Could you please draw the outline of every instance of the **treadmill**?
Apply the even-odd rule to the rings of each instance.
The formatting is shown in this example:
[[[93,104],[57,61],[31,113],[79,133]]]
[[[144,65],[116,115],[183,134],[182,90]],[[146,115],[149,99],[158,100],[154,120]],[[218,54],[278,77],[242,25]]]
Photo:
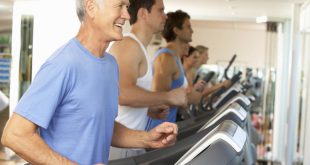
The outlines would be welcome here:
[[[207,128],[212,129],[214,128],[225,120],[231,120],[237,123],[239,126],[244,127],[245,125],[245,121],[247,117],[247,112],[237,103],[233,103],[226,109],[222,109],[216,112],[214,115],[209,117],[204,120],[197,121],[196,123],[190,124],[187,122],[188,125],[180,128],[179,127],[178,140],[183,139],[195,133],[200,130],[200,131],[205,129]],[[185,125],[185,122],[183,122],[183,125]]]
[[[242,163],[244,155],[244,149],[247,138],[246,133],[241,127],[237,124],[230,120],[226,120],[214,130],[198,142],[179,159],[174,165],[183,165],[187,164],[196,165],[206,164],[215,165],[215,164],[220,165],[239,165]]]
[[[177,141],[175,145],[170,147],[154,150],[138,156],[110,161],[109,164],[112,165],[135,165],[139,164],[144,165],[148,164],[155,165],[160,165],[164,164],[166,165],[179,164],[183,162],[182,159],[193,161],[193,162],[197,161],[199,162],[204,159],[204,165],[206,163],[212,165],[216,164],[220,165],[225,162],[219,160],[227,160],[226,163],[240,164],[242,160],[244,153],[244,144],[247,139],[246,132],[237,124],[232,121],[226,120],[218,126],[211,131],[207,130],[207,129],[200,132],[182,140]],[[196,156],[189,155],[193,150],[195,150]],[[188,155],[192,159],[184,158]],[[215,163],[218,159],[220,162]],[[218,157],[216,160],[215,157]]]

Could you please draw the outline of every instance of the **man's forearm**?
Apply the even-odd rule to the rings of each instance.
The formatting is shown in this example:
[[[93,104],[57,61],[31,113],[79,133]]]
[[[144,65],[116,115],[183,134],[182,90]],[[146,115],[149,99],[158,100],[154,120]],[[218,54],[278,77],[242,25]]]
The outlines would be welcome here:
[[[132,130],[117,122],[115,122],[114,129],[114,131],[112,141],[112,146],[116,147],[127,148],[146,148],[150,147],[147,145],[147,132],[144,131]]]
[[[203,92],[203,96],[207,96],[216,91],[222,87],[224,86],[222,85],[224,84],[221,83],[217,84],[209,88],[205,88]]]
[[[169,94],[166,92],[156,92],[148,91],[139,87],[135,86],[133,87],[124,87],[123,90],[121,88],[121,92],[119,102],[120,105],[135,107],[144,107],[155,106],[169,103]]]
[[[166,122],[163,123],[148,132],[142,131],[132,130],[127,128],[121,124],[117,122],[115,122],[115,124],[112,141],[112,146],[124,148],[158,148],[167,147],[172,145],[175,143],[177,132],[178,132],[177,125],[172,123]]]
[[[4,135],[7,137],[3,137],[2,142],[5,145],[11,149],[24,159],[30,163],[34,165],[39,164],[49,165],[62,164],[67,165],[71,165],[75,164],[75,163],[64,157],[60,155],[51,149],[49,147],[41,138],[37,133],[34,133],[34,134],[26,136],[21,136],[10,134],[12,135]]]
[[[188,102],[189,104],[193,104],[198,105],[200,102],[202,95],[203,94],[194,90],[192,90],[188,95]]]

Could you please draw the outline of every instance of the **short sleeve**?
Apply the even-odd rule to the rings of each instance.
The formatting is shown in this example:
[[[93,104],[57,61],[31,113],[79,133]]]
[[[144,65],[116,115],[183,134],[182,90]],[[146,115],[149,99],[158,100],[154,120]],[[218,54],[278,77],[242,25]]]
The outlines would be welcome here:
[[[69,87],[68,86],[70,78],[70,74],[68,66],[60,66],[54,63],[45,63],[40,69],[29,88],[22,97],[16,108],[14,112],[24,117],[37,125],[46,129],[48,126],[57,108],[63,99]]]

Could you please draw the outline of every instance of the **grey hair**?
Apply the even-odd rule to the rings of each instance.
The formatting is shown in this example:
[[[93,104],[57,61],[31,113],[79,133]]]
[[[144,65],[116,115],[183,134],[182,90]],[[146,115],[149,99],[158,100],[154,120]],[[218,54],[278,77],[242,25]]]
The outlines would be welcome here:
[[[83,22],[85,13],[85,0],[76,0],[76,9],[77,15],[78,17],[80,22]]]
[[[77,15],[79,19],[80,22],[83,22],[84,21],[85,13],[85,0],[76,0],[76,9]],[[96,0],[96,3],[99,4],[103,2],[105,0]]]

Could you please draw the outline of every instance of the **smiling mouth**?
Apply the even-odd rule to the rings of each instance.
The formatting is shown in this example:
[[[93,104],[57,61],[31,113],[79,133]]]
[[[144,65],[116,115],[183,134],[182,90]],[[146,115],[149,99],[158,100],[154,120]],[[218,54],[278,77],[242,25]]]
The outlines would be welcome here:
[[[122,29],[123,25],[124,24],[119,24],[117,23],[114,25]]]

